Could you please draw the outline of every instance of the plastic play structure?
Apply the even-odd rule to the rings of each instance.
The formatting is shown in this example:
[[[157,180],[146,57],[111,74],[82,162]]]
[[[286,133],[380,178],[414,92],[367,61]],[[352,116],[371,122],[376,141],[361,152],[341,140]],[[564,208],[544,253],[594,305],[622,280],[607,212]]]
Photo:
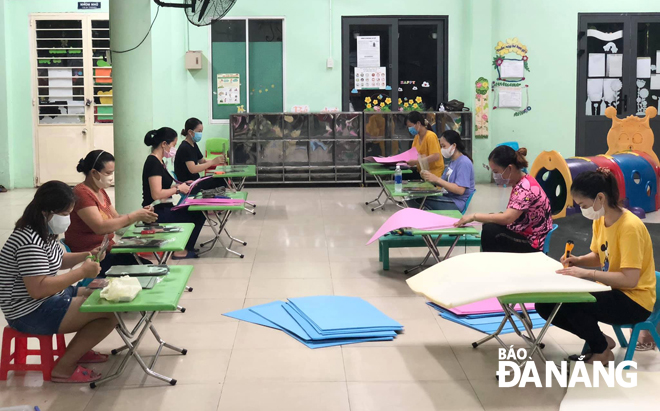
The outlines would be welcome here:
[[[609,168],[617,180],[621,199],[625,207],[644,219],[645,213],[660,210],[660,161],[653,151],[654,136],[648,121],[657,115],[656,107],[647,107],[645,117],[629,116],[624,119],[617,118],[615,107],[609,107],[605,112],[606,116],[612,120],[612,126],[607,136],[608,149],[607,153],[590,157],[574,157],[565,159],[556,151],[544,151],[534,161],[530,174],[535,177],[549,198],[554,219],[580,212],[579,207],[574,203],[570,191],[573,179],[582,172],[595,170],[600,167]]]

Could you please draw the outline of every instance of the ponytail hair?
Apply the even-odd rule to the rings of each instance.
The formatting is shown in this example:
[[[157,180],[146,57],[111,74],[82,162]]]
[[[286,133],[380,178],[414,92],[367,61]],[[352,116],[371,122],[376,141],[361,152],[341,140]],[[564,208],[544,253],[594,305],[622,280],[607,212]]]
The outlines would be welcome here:
[[[609,168],[599,168],[595,171],[589,171],[581,173],[574,179],[571,188],[571,193],[577,194],[586,198],[594,200],[599,193],[603,193],[606,197],[608,206],[616,209],[620,209],[618,184],[614,175]]]
[[[80,159],[76,169],[78,172],[83,173],[86,177],[93,169],[101,173],[105,168],[105,164],[109,162],[114,162],[115,160],[114,156],[110,153],[103,150],[95,150],[88,153],[84,159]]]
[[[450,145],[454,144],[459,152],[464,155],[472,162],[474,162],[468,153],[462,141],[458,132],[454,130],[446,130],[441,134],[441,138],[444,138]]]
[[[177,137],[177,133],[172,129],[168,127],[159,128],[161,129],[148,131],[144,139],[144,145],[151,146],[153,150],[159,147],[161,143],[165,142],[168,144],[172,143]]]
[[[432,130],[432,126],[425,117],[424,115],[417,111],[412,111],[408,113],[406,120],[411,123],[414,124],[419,123],[423,126],[429,130]]]
[[[21,218],[16,222],[15,229],[24,229],[29,228],[35,231],[40,238],[46,243],[57,238],[57,236],[51,235],[49,232],[46,218],[44,214],[58,214],[67,211],[73,207],[76,200],[72,188],[66,184],[60,181],[49,181],[38,188],[31,202],[27,205]]]
[[[184,128],[181,132],[181,136],[187,137],[188,135],[188,131],[192,130],[193,131],[198,125],[202,124],[201,120],[198,119],[193,117],[194,118],[189,118],[185,123]]]
[[[513,165],[520,170],[528,167],[528,163],[525,157],[527,154],[527,149],[523,147],[519,148],[517,151],[506,145],[499,145],[489,155],[488,160],[493,162],[503,168]]]

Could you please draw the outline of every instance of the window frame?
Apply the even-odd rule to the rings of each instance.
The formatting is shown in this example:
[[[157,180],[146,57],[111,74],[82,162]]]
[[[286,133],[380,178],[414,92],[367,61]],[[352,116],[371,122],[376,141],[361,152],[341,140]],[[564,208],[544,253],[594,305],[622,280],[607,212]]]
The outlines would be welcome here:
[[[286,61],[286,18],[283,16],[233,16],[229,17],[223,17],[222,20],[245,20],[246,50],[246,73],[245,78],[241,83],[241,87],[246,87],[246,92],[245,111],[249,113],[249,70],[250,66],[249,49],[249,20],[280,20],[282,23],[282,67],[283,77],[282,81],[283,107],[283,111],[286,112],[286,98],[287,100],[286,89],[287,68]],[[213,47],[212,36],[212,25],[209,25],[208,36],[208,88],[209,102],[208,100],[209,118],[209,124],[222,124],[227,125],[230,123],[229,119],[217,119],[213,118],[214,89],[213,72],[213,60],[212,51]]]

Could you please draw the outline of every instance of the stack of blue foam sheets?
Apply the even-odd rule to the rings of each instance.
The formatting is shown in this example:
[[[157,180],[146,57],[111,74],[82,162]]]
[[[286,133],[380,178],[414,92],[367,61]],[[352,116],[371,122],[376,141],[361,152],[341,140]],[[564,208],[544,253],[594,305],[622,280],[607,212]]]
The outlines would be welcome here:
[[[280,330],[284,332],[310,348],[318,348],[372,341],[391,341],[404,328],[401,324],[387,316],[365,300],[356,297],[336,296],[310,296],[312,297],[291,298],[287,302],[277,301],[223,314],[226,316]]]
[[[486,334],[492,334],[498,329],[505,316],[503,311],[498,312],[474,313],[466,315],[460,315],[431,302],[427,302],[427,304],[437,310],[442,318]],[[533,328],[541,328],[545,324],[545,320],[537,314],[535,310],[528,310],[532,322]],[[500,333],[505,334],[515,332],[509,321],[508,321]],[[526,330],[521,321],[514,317],[514,322],[520,331]]]

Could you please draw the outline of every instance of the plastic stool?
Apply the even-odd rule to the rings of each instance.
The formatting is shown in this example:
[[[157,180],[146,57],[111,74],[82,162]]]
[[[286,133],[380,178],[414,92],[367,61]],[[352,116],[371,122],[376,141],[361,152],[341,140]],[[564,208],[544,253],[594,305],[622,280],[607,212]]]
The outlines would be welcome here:
[[[7,326],[3,330],[2,346],[2,351],[0,357],[0,381],[7,381],[8,371],[42,371],[44,381],[50,381],[53,367],[54,369],[55,357],[60,357],[65,354],[66,348],[64,335],[60,334],[56,334],[56,347],[53,346],[53,335],[34,335],[22,333]],[[28,349],[28,338],[38,338],[41,349],[32,350]],[[41,360],[40,364],[27,364],[27,356],[31,355],[41,355]],[[11,354],[11,343],[14,339],[14,352]]]

